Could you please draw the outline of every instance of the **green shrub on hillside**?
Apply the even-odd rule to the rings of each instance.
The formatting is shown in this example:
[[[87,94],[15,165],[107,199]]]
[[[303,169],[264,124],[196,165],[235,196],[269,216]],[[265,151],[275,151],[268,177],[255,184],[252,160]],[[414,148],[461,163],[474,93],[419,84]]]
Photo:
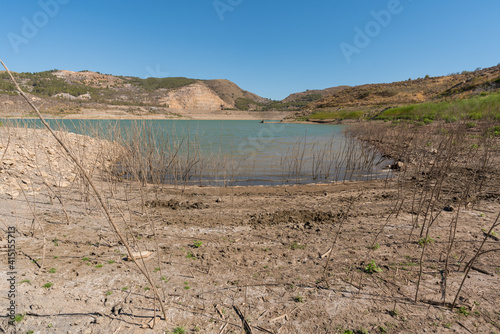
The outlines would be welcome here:
[[[444,120],[449,123],[454,122],[460,119],[469,120],[478,120],[485,119],[500,120],[500,93],[494,93],[486,96],[481,96],[473,97],[468,99],[439,102],[430,102],[405,106],[393,108],[387,110],[380,114],[377,118],[382,120],[405,119],[419,121],[426,123],[433,120]]]
[[[251,104],[256,104],[256,102],[250,99],[246,98],[240,98],[242,97],[235,99],[235,105],[237,109],[244,110],[249,110]]]
[[[136,78],[128,78],[128,81],[132,84],[136,86],[144,89],[148,91],[153,91],[159,89],[173,89],[178,88],[192,84],[197,82],[197,80],[183,77],[154,78],[151,77],[146,79]]]
[[[339,110],[341,111],[333,111],[329,112],[327,111],[323,111],[316,113],[309,117],[307,118],[309,119],[316,120],[333,119],[337,120],[354,119],[358,119],[362,118],[365,112],[363,111],[345,111]]]
[[[322,98],[323,96],[318,93],[312,93],[301,97],[296,100],[287,102],[277,101],[273,101],[265,105],[262,109],[266,111],[273,110],[281,110],[296,111],[300,110],[304,107],[313,102]]]
[[[79,96],[83,94],[90,93],[96,91],[92,87],[75,84],[70,84],[63,80],[53,75],[52,73],[58,70],[50,70],[52,71],[47,71],[35,73],[26,72],[14,74],[18,79],[22,88],[35,95],[47,96],[49,97],[61,93],[67,93],[75,96]],[[9,92],[15,92],[15,86],[10,82],[10,78],[6,72],[0,73],[0,91]]]

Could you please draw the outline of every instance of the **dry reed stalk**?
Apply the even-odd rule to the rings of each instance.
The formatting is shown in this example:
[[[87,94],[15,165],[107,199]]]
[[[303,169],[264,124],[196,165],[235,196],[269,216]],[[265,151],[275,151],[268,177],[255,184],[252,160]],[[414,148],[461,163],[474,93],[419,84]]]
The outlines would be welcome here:
[[[455,307],[457,300],[460,294],[468,274],[474,263],[477,259],[482,253],[481,251],[489,236],[493,230],[498,224],[499,226],[498,222],[500,217],[500,213],[499,213],[496,218],[494,222],[488,232],[485,236],[480,246],[476,252],[474,256],[469,262],[466,268],[463,279],[460,285],[454,300],[451,306],[451,310]]]
[[[143,268],[135,259],[132,255],[132,251],[129,244],[122,234],[119,228],[112,217],[106,204],[99,191],[83,166],[73,153],[61,139],[56,134],[45,120],[38,109],[20,87],[8,68],[1,59],[0,62],[6,70],[18,91],[33,109],[38,117],[51,134],[68,155],[78,168],[94,192],[102,208],[109,223],[121,242],[123,243],[129,256],[142,274],[143,274],[148,281],[160,303],[161,308],[165,318],[167,321],[167,316],[165,307],[153,282],[145,266]]]

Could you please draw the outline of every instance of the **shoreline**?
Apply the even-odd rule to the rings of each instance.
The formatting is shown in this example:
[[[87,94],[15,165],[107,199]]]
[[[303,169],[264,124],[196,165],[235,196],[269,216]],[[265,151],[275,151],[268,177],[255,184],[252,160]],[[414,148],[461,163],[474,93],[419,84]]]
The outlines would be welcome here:
[[[124,111],[108,110],[110,111],[89,109],[79,113],[65,113],[61,114],[55,113],[41,113],[45,119],[106,119],[149,120],[259,120],[282,120],[292,113],[291,112],[283,111],[272,112],[228,110],[229,111],[213,110],[185,110],[171,109],[164,113],[152,114],[142,114],[134,115]],[[31,114],[23,112],[16,113],[12,112],[3,112],[0,117],[8,119],[31,119],[36,117]]]

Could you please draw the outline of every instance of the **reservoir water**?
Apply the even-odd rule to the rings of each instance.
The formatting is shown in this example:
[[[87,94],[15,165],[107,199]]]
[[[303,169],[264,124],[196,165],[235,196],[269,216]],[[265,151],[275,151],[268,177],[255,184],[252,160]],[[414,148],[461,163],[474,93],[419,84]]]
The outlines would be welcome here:
[[[364,180],[385,177],[388,173],[381,168],[387,163],[379,154],[367,146],[345,135],[346,126],[341,125],[321,124],[262,123],[258,121],[241,120],[75,120],[47,120],[51,127],[77,133],[122,141],[134,150],[142,152],[151,151],[151,146],[155,146],[155,152],[165,156],[159,164],[168,165],[163,171],[162,182],[171,183],[183,182],[204,185],[267,185],[328,182],[350,180]],[[20,126],[41,127],[40,121],[23,119],[14,121]],[[9,120],[2,121],[9,125]]]

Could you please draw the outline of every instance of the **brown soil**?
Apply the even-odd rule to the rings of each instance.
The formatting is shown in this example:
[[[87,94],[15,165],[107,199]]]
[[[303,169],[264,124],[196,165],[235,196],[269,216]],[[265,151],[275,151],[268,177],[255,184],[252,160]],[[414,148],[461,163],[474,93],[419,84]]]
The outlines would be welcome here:
[[[491,252],[480,257],[469,275],[454,311],[441,305],[442,277],[450,223],[457,211],[443,211],[433,229],[433,239],[423,260],[423,272],[418,301],[414,302],[421,250],[417,226],[411,238],[413,211],[407,201],[397,216],[389,216],[402,192],[405,197],[411,198],[413,187],[399,187],[397,182],[384,180],[317,185],[217,188],[149,186],[142,192],[125,182],[105,181],[97,171],[98,187],[105,193],[112,213],[136,250],[149,250],[153,255],[143,260],[164,297],[168,313],[166,321],[160,320],[161,313],[144,278],[126,257],[124,247],[118,242],[91,194],[80,187],[78,182],[57,191],[71,220],[68,224],[60,202],[42,191],[14,198],[0,192],[1,254],[2,269],[7,262],[6,241],[7,226],[16,226],[16,268],[17,312],[25,317],[14,326],[9,326],[5,308],[8,302],[6,280],[1,280],[2,315],[0,327],[7,332],[64,333],[163,333],[181,326],[189,333],[243,333],[242,321],[234,309],[239,309],[254,333],[342,333],[346,330],[374,333],[425,332],[492,333],[500,331],[500,285],[499,252]],[[455,246],[452,255],[446,302],[451,303],[464,276],[463,269],[485,236],[483,230],[491,226],[500,210],[498,188],[490,197],[482,199],[472,207],[461,208]],[[498,249],[498,236],[488,236],[484,249]],[[46,253],[42,269],[43,236],[32,210],[43,227],[46,241]],[[382,272],[366,273],[372,259]],[[409,178],[404,181],[411,185],[420,181]],[[151,330],[155,313],[158,321]]]

